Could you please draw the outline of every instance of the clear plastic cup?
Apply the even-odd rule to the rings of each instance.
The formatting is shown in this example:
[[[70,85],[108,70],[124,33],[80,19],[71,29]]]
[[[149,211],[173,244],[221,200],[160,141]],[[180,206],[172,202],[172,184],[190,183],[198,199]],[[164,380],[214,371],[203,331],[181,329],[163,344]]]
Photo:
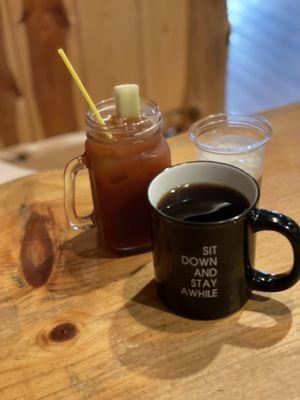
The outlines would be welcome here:
[[[209,116],[194,123],[189,130],[189,137],[196,147],[197,157],[200,160],[221,162],[233,165],[242,169],[254,177],[260,185],[262,177],[264,157],[264,146],[271,136],[272,130],[270,123],[266,119],[256,116],[239,115],[222,113]]]

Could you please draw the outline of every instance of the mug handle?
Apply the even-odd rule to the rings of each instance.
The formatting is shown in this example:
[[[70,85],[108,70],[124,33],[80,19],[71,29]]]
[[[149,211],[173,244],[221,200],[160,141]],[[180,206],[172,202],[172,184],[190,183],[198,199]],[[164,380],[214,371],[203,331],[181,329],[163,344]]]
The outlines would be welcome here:
[[[276,231],[284,235],[289,241],[292,247],[294,256],[294,262],[290,271],[288,272],[276,274],[272,274],[249,268],[249,284],[251,289],[256,290],[270,292],[281,291],[287,289],[295,284],[300,279],[300,229],[297,223],[287,216],[277,212],[260,209],[254,209],[250,214],[250,224],[254,232],[257,232],[265,230],[271,230]]]
[[[78,172],[86,168],[82,155],[73,159],[66,165],[64,173],[64,201],[65,213],[68,221],[71,227],[75,230],[80,230],[84,229],[89,228],[95,225],[92,220],[91,215],[83,216],[78,216],[76,211],[75,200],[75,183]]]

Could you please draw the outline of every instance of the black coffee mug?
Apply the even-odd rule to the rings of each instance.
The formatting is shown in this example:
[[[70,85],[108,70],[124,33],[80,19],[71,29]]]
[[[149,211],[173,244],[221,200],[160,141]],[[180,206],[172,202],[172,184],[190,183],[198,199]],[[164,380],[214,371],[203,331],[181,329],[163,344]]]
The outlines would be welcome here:
[[[259,186],[252,177],[240,169],[230,165],[216,162],[197,161],[176,165],[165,170],[154,178],[148,189],[148,197],[151,207],[154,265],[158,293],[162,301],[177,314],[196,319],[212,319],[225,316],[240,309],[248,301],[251,290],[270,291],[279,291],[287,289],[296,283],[300,276],[300,230],[298,225],[288,217],[279,213],[256,208],[259,198]],[[214,222],[197,223],[183,221],[167,215],[157,208],[158,204],[164,195],[174,188],[186,184],[212,184],[226,186],[237,191],[247,198],[250,206],[238,215],[230,219]],[[255,248],[255,231],[274,230],[284,235],[290,241],[294,255],[294,263],[289,273],[271,274],[254,269],[253,265]]]

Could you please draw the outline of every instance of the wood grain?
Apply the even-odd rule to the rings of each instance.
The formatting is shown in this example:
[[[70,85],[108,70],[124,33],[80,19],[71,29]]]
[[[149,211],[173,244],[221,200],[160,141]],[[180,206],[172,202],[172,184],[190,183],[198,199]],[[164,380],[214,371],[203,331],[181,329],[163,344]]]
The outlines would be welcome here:
[[[63,0],[63,6],[67,16],[69,25],[66,34],[66,47],[69,57],[74,65],[76,66],[76,71],[84,82],[86,82],[86,69],[88,66],[83,56],[83,52],[81,34],[81,29],[79,21],[78,9],[74,0]],[[88,106],[84,98],[76,85],[72,82],[71,89],[73,102],[75,113],[77,129],[86,129],[85,119],[85,115],[88,110]]]
[[[9,68],[19,90],[19,96],[15,99],[14,106],[16,110],[16,114],[15,121],[17,129],[17,136],[13,137],[14,143],[20,143],[35,140],[44,137],[40,116],[34,95],[34,91],[32,85],[32,78],[28,48],[28,42],[24,24],[20,23],[23,13],[23,0],[3,0],[0,2],[4,33],[3,37],[5,46],[5,54],[9,64]]]
[[[151,1],[143,0],[136,3],[138,7],[138,25],[140,45],[141,70],[142,78],[141,82],[145,98],[157,99],[162,111],[169,111],[183,108],[186,84],[187,72],[188,45],[189,2],[185,0],[174,0],[171,2],[167,0],[155,0]]]
[[[6,76],[3,76],[3,89],[1,92],[0,99],[8,93],[13,94],[10,98],[1,100],[1,106],[4,111],[1,119],[3,126],[0,123],[0,133],[2,137],[6,137],[10,144],[15,143],[38,139],[42,135],[41,127],[39,123],[39,116],[35,106],[30,85],[30,75],[27,67],[26,58],[26,42],[22,33],[22,28],[19,23],[21,10],[21,0],[12,1],[3,0],[0,2],[1,16],[1,36],[3,48],[3,53],[1,59],[3,62],[2,69],[6,64]],[[4,125],[7,121],[16,128],[12,131],[7,129]]]
[[[44,132],[46,136],[51,136],[60,132],[67,132],[77,129],[71,89],[71,80],[68,72],[56,53],[59,47],[66,48],[66,33],[69,26],[69,21],[61,0],[24,0],[24,7],[21,21],[26,27],[28,39],[32,75],[34,91],[41,117]]]
[[[129,0],[118,1],[118,0],[105,1],[93,0],[87,0],[83,2],[79,0],[75,0],[78,21],[80,32],[80,41],[83,59],[85,63],[84,69],[86,82],[90,92],[95,101],[112,97],[112,89],[114,85],[126,82],[134,82],[141,83],[139,55],[139,34],[137,30],[138,14],[136,2]]]
[[[3,17],[1,7],[0,9],[0,55],[1,59],[0,68],[0,88],[2,100],[0,104],[1,125],[1,129],[2,133],[0,138],[2,146],[5,145],[11,145],[15,143],[15,139],[17,136],[16,115],[16,111],[15,106],[16,98],[20,95],[19,90],[8,66],[5,50],[3,21]]]
[[[204,1],[190,0],[189,17],[188,63],[186,104],[191,110],[191,118],[194,119],[210,114],[224,111],[226,70],[226,65],[229,35],[229,24],[227,18],[226,2],[222,0]]]
[[[243,310],[227,318],[214,321],[193,321],[173,315],[158,301],[153,285],[153,268],[150,253],[115,259],[96,246],[95,232],[91,230],[78,234],[68,229],[63,210],[63,190],[62,171],[50,171],[0,186],[0,213],[2,232],[0,239],[0,353],[0,398],[4,400],[19,399],[42,400],[155,399],[190,399],[209,398],[214,400],[233,399],[298,399],[300,383],[300,305],[299,284],[284,292],[254,295]],[[266,113],[274,128],[274,135],[267,147],[267,151],[260,206],[279,210],[300,221],[299,201],[300,185],[300,103]],[[276,272],[287,269],[291,263],[291,253],[287,243],[277,234],[264,232],[258,236],[257,267]],[[32,253],[37,270],[47,259],[44,241],[51,244],[54,256],[51,274],[47,273],[42,286],[36,287],[24,273],[22,245],[33,222],[44,228],[35,230],[36,249]],[[182,134],[169,140],[174,163],[194,159],[194,150],[186,135]],[[78,184],[78,205],[83,214],[89,206],[88,180],[80,180]]]

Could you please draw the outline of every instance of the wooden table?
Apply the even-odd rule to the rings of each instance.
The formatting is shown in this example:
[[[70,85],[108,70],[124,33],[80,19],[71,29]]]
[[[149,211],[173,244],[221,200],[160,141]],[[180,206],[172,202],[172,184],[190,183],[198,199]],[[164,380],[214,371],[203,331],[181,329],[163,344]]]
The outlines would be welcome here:
[[[112,258],[96,246],[94,230],[78,234],[68,229],[63,212],[63,192],[62,171],[50,171],[0,186],[0,213],[1,221],[0,260],[0,400],[25,399],[69,400],[76,399],[188,399],[298,399],[300,395],[300,299],[299,284],[284,292],[257,295],[239,312],[227,318],[208,322],[188,320],[172,314],[159,302],[154,291],[151,253],[124,258]],[[300,221],[300,105],[296,104],[266,113],[274,128],[274,136],[267,147],[261,202],[261,207],[277,209]],[[258,233],[257,267],[278,272],[288,268],[292,260],[291,251],[286,240],[277,233]],[[193,149],[185,134],[170,139],[174,163],[194,158]],[[79,182],[80,189],[79,202],[82,209],[88,207],[87,180]]]

